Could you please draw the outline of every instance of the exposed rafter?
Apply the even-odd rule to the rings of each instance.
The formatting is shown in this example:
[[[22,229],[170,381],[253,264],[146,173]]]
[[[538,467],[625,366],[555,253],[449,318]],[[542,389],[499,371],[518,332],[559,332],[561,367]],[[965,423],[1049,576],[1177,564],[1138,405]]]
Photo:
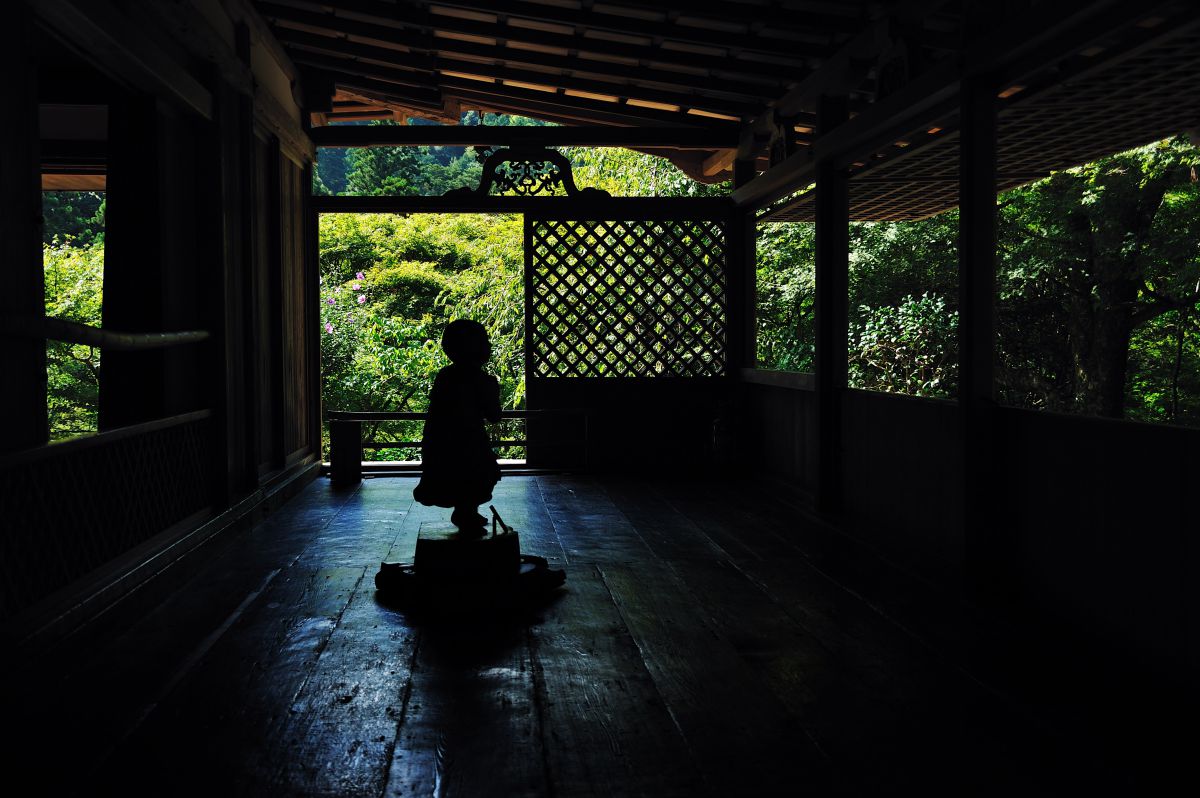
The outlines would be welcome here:
[[[316,146],[469,146],[476,145],[557,147],[561,146],[620,147],[666,147],[684,149],[708,150],[731,147],[734,141],[706,128],[582,126],[561,127],[521,126],[419,126],[330,127],[313,129],[310,134]]]
[[[480,44],[459,39],[439,38],[433,41],[423,35],[396,28],[384,28],[355,20],[346,20],[315,14],[301,17],[299,11],[290,20],[280,20],[274,32],[283,43],[329,48],[331,38],[339,49],[352,53],[351,45],[363,45],[387,52],[394,58],[396,52],[409,54],[408,64],[415,69],[437,70],[437,63],[429,54],[436,53],[439,58],[453,58],[490,63],[502,63],[525,68],[543,68],[601,79],[635,81],[675,91],[695,91],[698,78],[702,78],[704,90],[716,94],[768,102],[786,90],[786,84],[780,77],[734,80],[715,77],[700,70],[680,71],[587,58],[586,54],[558,55],[538,50],[490,44]],[[428,58],[423,64],[422,55]]]
[[[290,20],[325,26],[328,30],[340,30],[344,20],[357,20],[374,26],[377,33],[405,30],[420,32],[426,48],[441,49],[430,40],[459,36],[473,37],[486,43],[497,43],[547,49],[561,54],[588,53],[601,57],[614,58],[631,65],[682,67],[717,76],[738,76],[779,80],[782,75],[796,81],[808,74],[807,58],[819,58],[820,54],[774,57],[768,53],[745,53],[734,57],[725,49],[673,47],[597,38],[584,32],[565,33],[511,25],[503,26],[471,19],[420,14],[412,7],[361,0],[348,0],[338,3],[334,11],[314,14],[315,8],[307,3],[299,7],[280,1],[258,4],[260,11],[269,19],[279,21]],[[636,36],[637,21],[631,19],[630,36]]]
[[[434,3],[405,3],[416,6],[431,6],[439,10],[430,16],[431,22],[454,9],[464,9],[504,18],[511,27],[514,20],[530,20],[574,29],[580,26],[592,31],[629,36],[632,30],[639,36],[663,42],[678,42],[728,50],[770,53],[791,59],[800,56],[820,57],[828,54],[831,38],[857,31],[857,22],[843,17],[810,15],[810,25],[805,27],[784,24],[771,28],[773,36],[760,35],[765,25],[756,32],[745,32],[748,27],[738,16],[727,16],[721,19],[711,15],[705,17],[718,25],[702,26],[703,17],[693,17],[690,25],[678,8],[656,7],[651,4],[627,4],[622,7],[605,4],[577,9],[515,0],[476,1],[466,0],[440,0]]]

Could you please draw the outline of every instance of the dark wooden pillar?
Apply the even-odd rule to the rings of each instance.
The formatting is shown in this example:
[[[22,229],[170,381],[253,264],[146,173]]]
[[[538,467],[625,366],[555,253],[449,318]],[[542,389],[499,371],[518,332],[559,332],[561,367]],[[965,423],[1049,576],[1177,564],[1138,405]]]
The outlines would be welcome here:
[[[216,131],[215,171],[218,215],[213,229],[220,237],[219,261],[220,283],[217,292],[214,323],[215,342],[221,392],[214,399],[224,427],[223,443],[226,500],[231,504],[257,486],[257,466],[252,431],[252,391],[249,378],[253,363],[247,355],[248,339],[253,339],[247,317],[251,311],[250,304],[252,241],[249,220],[250,197],[253,188],[250,155],[252,140],[252,110],[249,99],[222,82],[214,93],[214,119]]]
[[[335,420],[330,422],[330,474],[332,485],[339,487],[352,486],[362,481],[363,468],[362,425],[360,421]]]
[[[42,230],[36,66],[32,50],[33,30],[28,9],[21,3],[7,11],[7,23],[0,37],[0,64],[9,89],[5,118],[0,127],[0,236],[0,275],[4,288],[0,293],[0,316],[44,316],[45,309],[42,252]],[[6,336],[0,337],[0,371],[4,376],[4,385],[0,389],[0,412],[8,424],[4,435],[0,436],[0,451],[14,451],[44,444],[48,437],[46,389],[46,347],[44,339]]]
[[[994,310],[995,288],[995,260],[997,241],[996,169],[997,131],[995,85],[985,77],[964,80],[961,95],[960,173],[959,290],[959,401],[962,423],[965,560],[968,580],[975,589],[987,593],[993,583],[997,561],[989,506],[991,495],[993,380],[995,336]]]
[[[849,197],[847,172],[841,160],[826,160],[817,164],[816,175],[815,240],[815,282],[817,438],[816,505],[821,512],[835,512],[841,509],[842,499],[842,402],[847,383],[847,311],[849,244]],[[845,97],[822,97],[818,109],[819,134],[823,136],[848,118],[848,107]]]
[[[309,392],[309,424],[312,452],[319,462],[322,457],[322,423],[321,360],[320,296],[319,231],[319,216],[312,209],[312,188],[314,164],[306,164],[302,172],[302,222],[304,226],[303,254],[307,288],[306,293],[307,298],[304,316],[307,334],[306,356],[308,360],[306,371],[307,379],[306,388]]]
[[[735,210],[726,219],[726,261],[728,317],[727,362],[729,373],[736,377],[739,369],[755,366],[755,273],[756,263],[754,214]]]
[[[164,224],[159,170],[161,163],[158,107],[152,97],[126,96],[109,104],[109,150],[105,223],[105,260],[103,282],[103,327],[122,332],[163,332],[164,284],[162,228]],[[103,430],[149,421],[164,416],[164,353],[160,350],[124,352],[102,351],[100,363],[99,426]]]

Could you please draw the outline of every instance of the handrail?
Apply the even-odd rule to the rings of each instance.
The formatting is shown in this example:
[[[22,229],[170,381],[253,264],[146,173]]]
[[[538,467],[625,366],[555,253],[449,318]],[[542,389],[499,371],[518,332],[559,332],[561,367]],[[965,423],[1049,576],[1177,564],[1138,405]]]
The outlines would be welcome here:
[[[16,336],[47,339],[117,351],[129,351],[162,348],[198,342],[210,338],[210,333],[205,330],[151,333],[117,332],[54,317],[38,316],[0,316],[0,333]]]
[[[393,420],[422,420],[428,418],[428,413],[424,411],[417,412],[409,411],[328,411],[327,416],[329,421],[370,421]],[[576,415],[587,414],[587,410],[583,408],[555,408],[553,409],[527,410],[505,410],[501,412],[501,419],[509,419],[526,418],[546,414],[563,414]]]
[[[328,411],[327,416],[330,423],[330,475],[334,484],[347,485],[359,482],[362,478],[363,451],[387,448],[414,448],[422,446],[422,441],[384,441],[362,440],[362,422],[421,420],[428,418],[428,412],[396,411]],[[587,408],[554,408],[537,410],[507,410],[501,412],[501,419],[517,419],[555,415],[579,416],[583,422],[582,438],[576,439],[533,442],[538,446],[582,446],[585,465],[589,459],[588,452],[590,437],[588,430],[591,410]],[[501,440],[491,441],[493,446],[530,446],[529,439]]]
[[[49,442],[27,449],[17,451],[0,456],[0,469],[16,466],[25,466],[46,458],[67,456],[95,448],[106,446],[120,440],[150,433],[214,417],[212,409],[202,409],[168,417],[111,429],[54,442]]]

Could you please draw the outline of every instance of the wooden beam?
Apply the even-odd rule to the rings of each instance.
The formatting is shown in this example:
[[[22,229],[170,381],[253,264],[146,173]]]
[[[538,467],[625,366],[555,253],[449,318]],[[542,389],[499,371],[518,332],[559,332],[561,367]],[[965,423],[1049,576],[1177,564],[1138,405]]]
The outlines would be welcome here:
[[[392,66],[388,66],[355,59],[323,54],[305,50],[293,49],[292,53],[295,60],[299,64],[316,67],[325,72],[358,75],[402,86],[409,96],[415,98],[426,98],[426,102],[439,102],[440,97],[435,87],[431,87],[429,76],[424,73]]]
[[[873,64],[874,60],[886,47],[889,41],[890,27],[886,18],[869,24],[864,30],[844,45],[831,57],[825,60],[820,67],[779,99],[774,105],[774,113],[785,116],[792,116],[802,111],[810,110],[822,95],[846,95],[860,84]]]
[[[105,227],[105,263],[103,273],[102,328],[137,334],[161,332],[164,327],[164,303],[167,275],[162,262],[170,243],[166,231],[171,229],[163,193],[166,189],[165,174],[169,172],[164,115],[154,99],[135,94],[109,104],[109,165]],[[100,379],[98,418],[101,431],[149,421],[166,415],[165,362],[161,352],[113,351],[104,351]]]
[[[669,214],[672,218],[689,219],[719,218],[729,213],[731,206],[726,197],[604,197],[597,200],[565,197],[473,196],[465,198],[436,196],[313,196],[311,202],[312,213],[519,213],[523,212],[604,214],[603,218],[659,218]]]
[[[210,21],[192,2],[159,2],[143,4],[144,12],[192,56],[216,67],[221,79],[244,94],[252,94],[254,90],[254,77],[250,67],[238,58],[231,44],[215,29]]]
[[[715,119],[702,113],[686,113],[654,109],[628,103],[622,100],[611,102],[572,95],[562,92],[543,92],[500,83],[487,83],[443,76],[439,82],[445,92],[466,101],[488,97],[503,98],[522,107],[529,107],[529,116],[537,116],[535,109],[550,107],[568,109],[586,119],[593,119],[597,122],[632,125],[721,127],[732,128],[739,124],[733,120]]]
[[[176,103],[210,120],[212,116],[212,97],[210,92],[190,74],[176,58],[159,47],[152,36],[143,31],[140,22],[127,16],[106,0],[90,0],[86,3],[69,0],[40,0],[29,5],[48,27],[86,55],[102,70],[124,83]]]
[[[645,19],[646,6],[640,9],[643,15],[637,18],[619,14],[606,13],[604,5],[594,6],[588,4],[579,9],[507,0],[490,0],[486,2],[466,0],[438,0],[434,5],[443,8],[458,8],[496,15],[502,20],[522,19],[548,23],[574,29],[582,27],[590,30],[652,39],[659,47],[664,42],[677,42],[715,48],[726,51],[765,53],[795,59],[809,57],[824,57],[830,54],[830,46],[813,44],[782,37],[765,37],[754,34],[684,25],[664,20]],[[834,30],[809,31],[809,35],[826,36],[854,30],[841,19],[822,17],[839,27]],[[741,16],[735,12],[722,21],[742,23]],[[355,8],[366,8],[379,5],[372,2],[354,3]],[[503,37],[509,32],[510,26],[504,23],[497,35]],[[430,24],[441,20],[447,15],[430,15]],[[428,7],[428,2],[406,2],[411,6]],[[800,32],[794,27],[782,27],[779,32]],[[665,12],[676,13],[680,8],[660,9]]]
[[[647,7],[658,8],[678,16],[724,20],[734,19],[746,22],[753,31],[768,27],[795,35],[812,35],[817,31],[822,35],[841,34],[851,35],[861,30],[862,23],[860,10],[855,3],[831,4],[818,4],[831,9],[843,10],[847,13],[831,13],[827,11],[811,11],[789,5],[785,11],[776,3],[753,4],[723,0],[689,0],[684,7],[676,0],[605,0],[605,6],[624,7],[644,12]]]
[[[296,12],[294,21],[306,25],[305,31],[285,25],[275,25],[275,33],[282,42],[334,49],[368,58],[373,51],[391,58],[406,57],[406,66],[416,70],[436,72],[439,61],[429,56],[432,51],[440,58],[476,59],[489,63],[502,62],[514,66],[539,67],[615,80],[638,80],[680,92],[700,89],[730,96],[758,100],[765,104],[777,96],[786,84],[777,74],[773,79],[749,80],[733,80],[707,75],[590,59],[577,54],[564,56],[537,50],[523,49],[445,38],[436,39],[406,30],[375,25],[351,19],[334,18],[316,13]],[[332,21],[339,26],[335,31],[327,27]]]
[[[513,42],[572,53],[585,53],[635,61],[653,68],[654,64],[674,65],[701,70],[705,75],[762,78],[772,81],[801,79],[809,73],[810,69],[801,65],[790,67],[775,63],[737,58],[715,58],[710,55],[679,50],[670,50],[586,37],[580,33],[564,34],[532,29],[509,27],[500,30],[494,24],[446,17],[429,17],[425,15],[398,16],[394,4],[339,3],[333,13],[315,14],[278,3],[258,3],[259,10],[269,19],[301,21],[305,24],[334,31],[346,30],[344,13],[369,5],[376,15],[370,20],[357,20],[375,29],[376,38],[403,29],[420,31],[424,48],[440,50],[444,41],[451,50],[450,38],[436,36],[437,31],[467,35],[495,42]]]
[[[446,116],[446,101],[438,94],[434,100],[429,92],[414,89],[412,94],[409,93],[409,87],[360,75],[325,71],[320,71],[321,79],[328,79],[340,89],[349,91],[382,104],[400,105],[408,108],[423,109],[437,117]]]
[[[827,158],[816,165],[816,236],[815,291],[817,458],[816,503],[820,512],[835,513],[842,508],[842,404],[847,385],[847,323],[849,248],[849,196],[847,172],[838,160]],[[846,98],[822,97],[819,107],[820,133],[825,133],[843,124],[849,112]]]
[[[427,85],[442,82],[438,74],[452,72],[498,80],[515,81],[599,94],[607,94],[644,101],[679,106],[684,109],[695,108],[738,117],[748,117],[758,112],[760,106],[754,99],[717,97],[694,90],[686,91],[665,90],[622,80],[614,81],[590,79],[569,74],[548,72],[441,56],[436,59],[418,54],[310,34],[289,37],[297,61],[320,65],[331,56],[352,60],[361,59],[387,63],[407,70],[412,67],[414,85]],[[419,74],[428,68],[429,72],[423,76]],[[356,69],[340,69],[351,73]]]
[[[223,80],[242,94],[254,97],[257,117],[278,136],[291,157],[296,160],[313,157],[313,148],[307,140],[301,127],[275,95],[256,81],[249,65],[241,59],[230,44],[212,26],[204,15],[190,3],[149,3],[147,9],[154,18],[155,22],[169,32],[189,53],[215,66]],[[303,106],[297,70],[269,29],[267,24],[245,0],[222,0],[222,4],[239,30],[245,34],[247,46],[251,37],[261,41],[291,81],[291,98],[299,106]]]
[[[733,116],[753,116],[761,108],[758,103],[686,92],[655,89],[642,85],[574,77],[569,74],[551,73],[442,57],[435,62],[440,73],[452,72],[496,80],[549,86],[592,94],[609,95],[689,109],[696,108]],[[425,74],[400,70],[400,79],[385,76],[385,67],[376,67],[372,61],[398,62],[407,66],[408,54],[385,48],[344,42],[327,37],[310,36],[291,49],[297,62],[332,68],[345,72],[357,72],[412,85],[446,84],[446,80],[436,72]],[[362,62],[362,69],[351,66],[335,66],[337,58],[352,66],[361,59],[370,59],[373,63]],[[312,43],[313,38],[321,42]]]
[[[506,98],[513,101],[529,115],[536,116],[538,109],[550,106],[572,109],[583,114],[582,118],[628,125],[655,124],[705,125],[713,122],[712,118],[701,114],[659,110],[630,104],[623,98],[613,103],[551,91],[547,92],[523,88],[504,83],[479,81],[442,74],[437,81],[446,94],[453,94],[469,101],[476,101],[482,97]],[[420,73],[361,61],[296,50],[294,54],[296,62],[316,67],[333,76],[337,84],[365,89],[363,81],[343,76],[357,76],[372,81],[374,90],[382,94],[432,105],[437,92],[424,88],[425,81]],[[620,96],[605,86],[605,92],[611,96]],[[396,89],[390,90],[386,84],[393,84]]]
[[[29,10],[21,4],[9,10],[0,40],[0,71],[10,83],[6,104],[8,112],[5,124],[0,125],[0,255],[0,263],[4,263],[5,287],[0,293],[0,315],[45,316],[45,300],[42,255],[42,216],[39,167],[39,114],[33,26]],[[48,440],[46,341],[4,338],[0,342],[0,370],[5,376],[5,385],[0,391],[0,413],[10,421],[6,434],[0,437],[0,453],[36,447]]]
[[[701,169],[702,173],[707,176],[713,176],[732,169],[737,152],[737,148],[727,148],[718,151],[709,156],[703,161]]]
[[[958,103],[957,96],[961,81],[977,74],[1023,74],[1042,68],[1085,44],[1132,23],[1166,2],[1140,5],[1110,1],[1105,3],[1055,5],[1042,19],[1024,19],[984,38],[969,49],[964,63],[957,59],[944,59],[893,94],[869,106],[840,127],[814,142],[812,159],[789,158],[734,192],[734,200],[740,207],[759,208],[797,188],[812,177],[816,161],[830,157],[846,158],[867,152],[871,148],[902,136],[921,125],[953,111]]]
[[[293,99],[299,105],[303,96],[299,71],[273,33],[268,23],[249,0],[220,0],[222,6],[229,17],[236,23],[242,23],[248,27],[256,41],[264,47],[290,81]]]
[[[962,424],[963,522],[969,583],[978,591],[974,598],[994,597],[1001,542],[994,538],[991,507],[993,446],[991,427],[994,407],[995,287],[995,263],[997,243],[997,83],[983,76],[964,81],[961,90],[962,101],[959,158],[959,378],[958,395]]]
[[[316,155],[315,148],[311,140],[294,120],[289,112],[280,103],[273,94],[261,86],[256,86],[254,97],[255,117],[278,138],[282,149],[287,156],[298,163],[315,160]]]
[[[580,126],[576,127],[460,125],[443,126],[425,125],[400,126],[342,126],[311,129],[309,134],[316,146],[329,147],[395,146],[467,146],[482,145],[505,146],[525,145],[547,147],[574,146],[599,147],[656,147],[706,150],[732,147],[730,136],[706,128],[686,127],[642,127]]]

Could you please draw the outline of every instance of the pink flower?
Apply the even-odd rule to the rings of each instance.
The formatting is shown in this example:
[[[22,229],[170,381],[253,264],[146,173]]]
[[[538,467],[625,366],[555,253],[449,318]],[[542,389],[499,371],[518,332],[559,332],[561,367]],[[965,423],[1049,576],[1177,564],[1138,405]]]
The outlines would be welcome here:
[[[334,305],[335,301],[333,297],[329,297],[325,302],[329,305]]]
[[[325,323],[324,328],[326,333],[331,334],[334,330],[332,323]]]
[[[365,279],[365,277],[364,273],[360,271],[356,273],[356,279],[361,280]]]
[[[361,284],[357,283],[356,283],[352,285],[353,290],[357,291],[361,290]]]
[[[363,304],[367,301],[365,300],[367,299],[365,295],[359,295],[357,300],[359,304]]]

